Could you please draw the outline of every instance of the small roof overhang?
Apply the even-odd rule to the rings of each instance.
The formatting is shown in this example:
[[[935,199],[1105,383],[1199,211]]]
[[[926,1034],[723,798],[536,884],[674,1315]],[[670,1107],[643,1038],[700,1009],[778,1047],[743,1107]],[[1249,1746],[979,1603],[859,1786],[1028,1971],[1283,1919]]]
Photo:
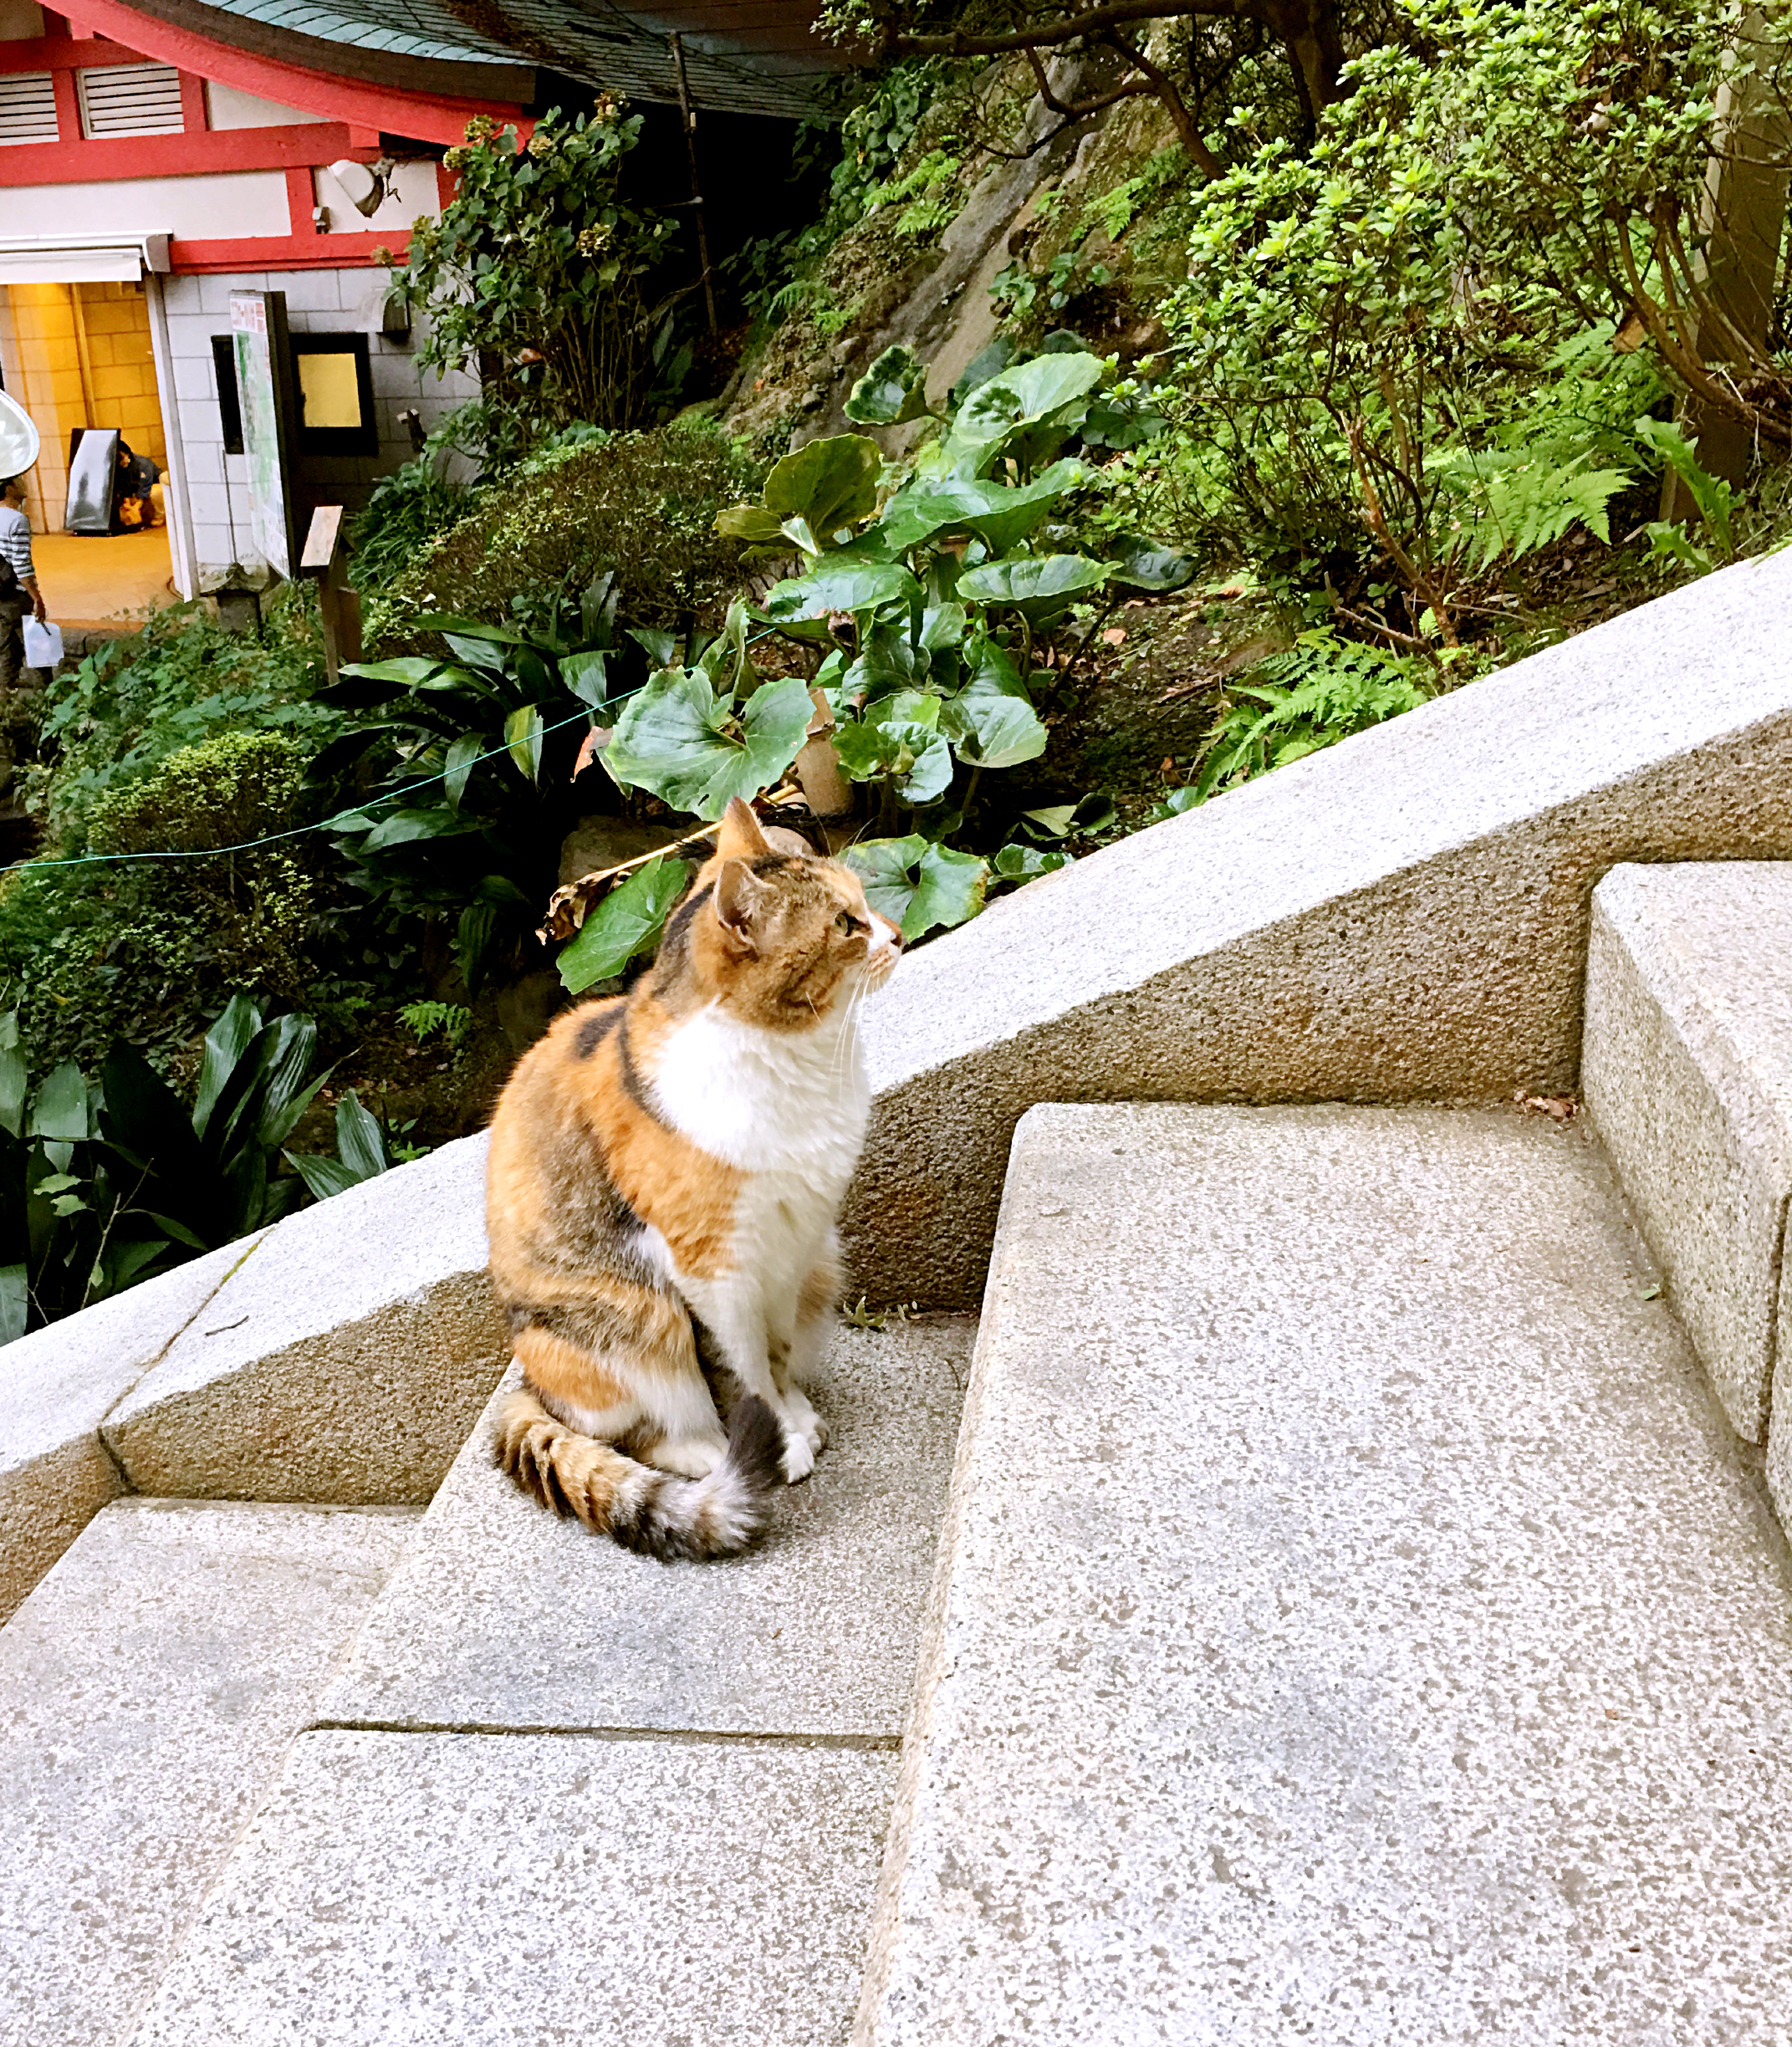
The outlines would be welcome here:
[[[171,269],[168,234],[34,237],[0,236],[0,284],[139,281],[148,273],[166,273]]]

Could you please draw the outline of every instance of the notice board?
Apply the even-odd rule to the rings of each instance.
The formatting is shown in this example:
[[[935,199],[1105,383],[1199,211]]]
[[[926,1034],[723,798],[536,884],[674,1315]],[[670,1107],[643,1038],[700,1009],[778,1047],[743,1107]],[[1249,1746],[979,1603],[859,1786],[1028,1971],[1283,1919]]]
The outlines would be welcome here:
[[[251,505],[252,539],[254,553],[283,578],[294,578],[299,553],[292,490],[292,374],[285,294],[278,291],[232,292],[229,301],[239,405]]]

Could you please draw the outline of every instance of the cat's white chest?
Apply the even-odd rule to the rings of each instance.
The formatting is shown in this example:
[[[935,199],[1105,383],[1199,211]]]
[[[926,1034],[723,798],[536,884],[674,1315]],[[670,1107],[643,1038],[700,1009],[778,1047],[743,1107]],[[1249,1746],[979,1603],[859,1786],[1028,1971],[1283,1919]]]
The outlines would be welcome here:
[[[667,1123],[712,1156],[750,1175],[789,1176],[826,1192],[830,1212],[843,1193],[862,1145],[869,1110],[869,1087],[850,1009],[800,1035],[775,1033],[743,1024],[711,1008],[681,1024],[666,1042],[651,1086],[656,1108]]]

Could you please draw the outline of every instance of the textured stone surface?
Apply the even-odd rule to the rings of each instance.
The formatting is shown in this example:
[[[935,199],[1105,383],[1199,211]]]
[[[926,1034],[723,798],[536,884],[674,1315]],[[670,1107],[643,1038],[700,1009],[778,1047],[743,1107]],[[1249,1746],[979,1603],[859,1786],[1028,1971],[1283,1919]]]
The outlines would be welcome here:
[[[1588,972],[1583,1078],[1584,1098],[1664,1274],[1667,1290],[1737,1429],[1752,1442],[1766,1439],[1784,1236],[1792,1182],[1792,863],[1739,862],[1619,868],[1595,891]]]
[[[1011,1131],[1028,1105],[1049,1100],[1488,1100],[1571,1091],[1577,1078],[1589,898],[1595,882],[1618,861],[1792,857],[1792,554],[1725,570],[1110,848],[1024,890],[913,955],[864,1014],[876,1110],[845,1222],[852,1283],[879,1298],[974,1307],[981,1289]]]
[[[354,1731],[306,1733],[137,2033],[132,2047],[839,2047],[850,2020],[895,1760],[892,1754],[789,1744],[600,1740],[577,1736],[406,1735]]]
[[[476,1433],[428,1512],[416,1547],[391,1583],[321,1711],[325,1720],[404,1725],[674,1728],[897,1736],[911,1694],[921,1612],[932,1566],[974,1324],[944,1319],[838,1335],[813,1393],[833,1436],[812,1479],[779,1495],[773,1524],[758,1548],[738,1559],[672,1568],[627,1553],[542,1511],[491,1466],[485,1427]]]
[[[111,2047],[138,2014],[294,1734],[307,1718],[348,1638],[417,1522],[416,1514],[126,1500],[102,1511],[0,1634],[0,2040],[5,2047]]]
[[[486,1274],[483,1136],[460,1141],[283,1222],[108,1419],[105,1436],[139,1491],[166,1495],[342,1501],[426,1501],[467,1437],[502,1371],[508,1345]]]
[[[112,1299],[18,1340],[0,1352],[0,1621],[13,1611],[105,1503],[125,1490],[124,1482],[100,1438],[100,1423],[254,1248],[251,1239],[204,1256]]]
[[[1792,1623],[1783,1542],[1664,1301],[1601,1155],[1581,1132],[1493,1110],[1177,1108],[1037,1109],[1019,1130],[967,1406],[937,1620],[927,1639],[857,2040],[881,2046],[1171,2041],[1184,2047],[1501,2041],[1534,2047],[1760,2042],[1792,2038]]]

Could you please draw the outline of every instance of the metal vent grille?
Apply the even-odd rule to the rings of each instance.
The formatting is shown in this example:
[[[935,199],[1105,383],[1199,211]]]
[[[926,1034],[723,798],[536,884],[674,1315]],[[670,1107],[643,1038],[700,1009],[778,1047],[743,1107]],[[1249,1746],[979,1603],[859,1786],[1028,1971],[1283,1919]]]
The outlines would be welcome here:
[[[48,71],[0,75],[0,146],[52,142],[59,140],[53,77]]]
[[[148,64],[83,69],[77,74],[84,135],[92,139],[182,132],[184,121],[179,74],[175,67]]]

